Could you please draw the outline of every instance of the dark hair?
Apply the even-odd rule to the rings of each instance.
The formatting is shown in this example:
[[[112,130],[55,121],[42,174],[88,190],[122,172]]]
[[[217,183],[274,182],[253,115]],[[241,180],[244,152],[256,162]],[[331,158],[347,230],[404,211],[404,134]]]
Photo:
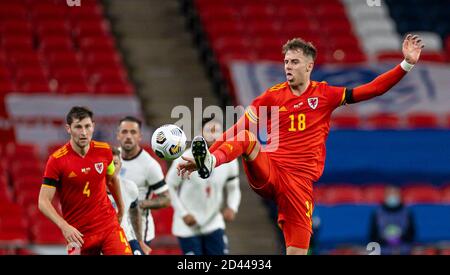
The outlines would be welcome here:
[[[120,156],[121,152],[120,151],[117,147],[111,147],[111,149],[114,157],[115,156]]]
[[[123,118],[119,121],[119,125],[123,122],[125,121],[137,123],[140,130],[142,126],[142,121],[139,119],[133,116],[127,116]]]
[[[82,106],[75,106],[71,108],[66,117],[66,123],[69,125],[71,125],[75,119],[81,120],[88,117],[93,121],[93,113],[89,108]]]
[[[290,40],[289,40],[283,45],[282,50],[282,54],[286,54],[287,51],[301,49],[304,55],[312,57],[314,61],[315,61],[317,54],[317,50],[311,42],[307,42],[304,40],[300,38],[294,38]]]

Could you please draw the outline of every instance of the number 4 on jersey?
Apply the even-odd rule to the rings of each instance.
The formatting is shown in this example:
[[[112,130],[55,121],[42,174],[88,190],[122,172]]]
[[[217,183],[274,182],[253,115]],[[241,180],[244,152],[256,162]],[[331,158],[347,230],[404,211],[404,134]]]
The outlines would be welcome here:
[[[89,182],[86,182],[86,184],[84,188],[83,193],[84,194],[88,197],[90,197],[90,195]]]

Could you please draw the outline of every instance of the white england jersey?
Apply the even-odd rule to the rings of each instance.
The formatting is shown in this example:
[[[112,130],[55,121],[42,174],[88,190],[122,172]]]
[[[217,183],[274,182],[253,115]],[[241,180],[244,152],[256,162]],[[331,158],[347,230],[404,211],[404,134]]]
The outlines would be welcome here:
[[[137,156],[131,159],[122,159],[122,167],[120,173],[121,176],[125,178],[133,181],[137,184],[139,192],[139,201],[144,200],[151,197],[153,193],[160,194],[168,190],[168,186],[164,181],[164,176],[161,167],[157,161],[150,156],[145,150],[141,149]],[[151,213],[149,209],[142,211],[142,238],[147,242],[152,240],[155,236],[155,227]]]
[[[138,188],[136,184],[132,181],[126,179],[122,177],[119,177],[121,192],[125,207],[124,208],[124,214],[122,220],[121,225],[126,235],[128,241],[136,239],[136,235],[135,235],[133,227],[132,228],[129,212],[130,207],[133,203],[137,203],[138,197]],[[117,212],[117,206],[112,195],[108,194],[109,198]],[[138,207],[137,205],[134,207]]]
[[[237,159],[215,168],[208,179],[201,179],[196,171],[190,175],[190,179],[183,179],[177,175],[176,165],[184,160],[178,158],[172,164],[167,174],[166,179],[171,197],[171,202],[174,209],[174,214],[172,228],[172,232],[175,236],[182,237],[190,237],[201,234],[206,234],[219,229],[225,229],[225,223],[221,211],[224,205],[224,203],[236,213],[240,204],[241,194],[239,184],[239,167]],[[183,217],[188,214],[193,215],[198,224],[190,227],[184,223]],[[183,155],[188,157],[192,157],[192,150],[187,150]],[[224,192],[226,193],[226,204],[224,200]]]

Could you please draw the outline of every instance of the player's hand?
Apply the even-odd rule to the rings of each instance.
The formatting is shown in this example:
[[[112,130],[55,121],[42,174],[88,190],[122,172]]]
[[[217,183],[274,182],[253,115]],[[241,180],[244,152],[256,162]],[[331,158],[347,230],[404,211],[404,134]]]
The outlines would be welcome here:
[[[422,48],[424,48],[424,44],[422,42],[421,38],[417,35],[408,34],[403,42],[402,50],[405,60],[410,64],[415,64],[418,62],[421,52]]]
[[[81,248],[84,242],[83,238],[83,234],[80,232],[74,227],[67,223],[65,223],[61,229],[63,235],[67,242],[68,243],[74,243],[78,245]]]
[[[139,244],[141,248],[145,255],[150,255],[150,254],[152,251],[152,249],[143,241],[139,241]]]
[[[186,225],[191,226],[193,226],[197,224],[197,221],[195,219],[191,214],[188,214],[183,217],[183,221],[184,221]]]
[[[227,208],[224,208],[222,212],[224,219],[226,222],[230,222],[234,220],[235,218],[235,213],[231,208],[225,207]]]
[[[191,173],[197,170],[196,164],[193,158],[185,157],[186,156],[181,156],[182,159],[186,161],[182,163],[179,163],[177,166],[177,172],[178,176],[180,176],[184,179],[189,177]]]

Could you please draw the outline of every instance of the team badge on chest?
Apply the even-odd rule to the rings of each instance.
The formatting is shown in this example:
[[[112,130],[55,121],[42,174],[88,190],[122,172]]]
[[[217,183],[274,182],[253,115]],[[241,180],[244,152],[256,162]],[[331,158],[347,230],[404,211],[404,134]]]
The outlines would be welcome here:
[[[102,162],[98,163],[95,163],[95,167],[96,171],[100,174],[102,174],[104,167],[104,166]]]
[[[307,103],[308,101],[308,105],[313,109],[316,109],[318,105],[318,97],[314,97],[312,98],[308,98]]]

